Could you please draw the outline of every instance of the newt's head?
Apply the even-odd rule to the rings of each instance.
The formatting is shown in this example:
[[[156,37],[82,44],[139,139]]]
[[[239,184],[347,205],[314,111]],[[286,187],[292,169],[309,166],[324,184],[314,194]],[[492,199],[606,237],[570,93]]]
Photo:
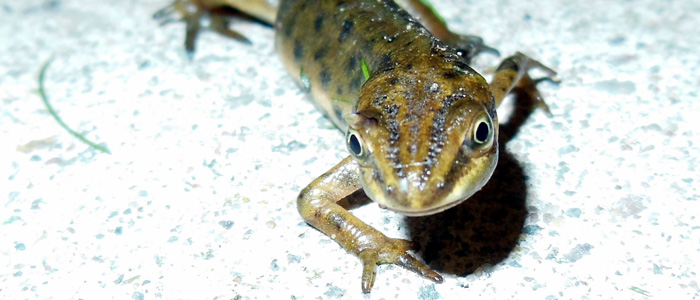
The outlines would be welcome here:
[[[496,165],[498,154],[498,123],[492,96],[484,79],[465,64],[458,67],[447,66],[442,70],[434,68],[429,72],[420,73],[416,70],[387,72],[369,78],[362,89],[355,113],[346,120],[349,127],[346,137],[348,149],[360,166],[362,182],[366,194],[381,206],[408,215],[426,215],[439,212],[461,203],[483,187],[491,176]]]

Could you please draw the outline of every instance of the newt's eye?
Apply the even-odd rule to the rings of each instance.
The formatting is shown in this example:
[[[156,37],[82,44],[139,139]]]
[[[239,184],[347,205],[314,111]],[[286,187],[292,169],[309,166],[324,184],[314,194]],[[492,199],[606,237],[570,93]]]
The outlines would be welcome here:
[[[473,122],[473,130],[471,139],[473,143],[474,148],[481,149],[490,148],[493,138],[493,127],[492,122],[488,114],[484,113]]]
[[[490,149],[493,144],[494,136],[494,130],[492,122],[490,118],[487,113],[483,113],[483,114],[475,119],[473,123],[467,138],[464,143],[464,146],[467,146],[465,150],[469,152],[476,151],[480,151]]]
[[[361,138],[355,130],[349,129],[346,135],[346,141],[347,147],[352,156],[359,160],[364,159],[367,155],[367,151],[364,144],[361,139]]]
[[[489,138],[491,130],[489,124],[485,121],[479,121],[474,131],[474,137],[473,139],[476,144],[483,144],[487,142]]]

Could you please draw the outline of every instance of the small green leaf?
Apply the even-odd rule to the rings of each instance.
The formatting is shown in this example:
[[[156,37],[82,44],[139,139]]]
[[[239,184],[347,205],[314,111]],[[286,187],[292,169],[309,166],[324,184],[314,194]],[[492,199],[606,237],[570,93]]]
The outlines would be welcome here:
[[[368,67],[364,59],[365,58],[361,58],[361,66],[364,76],[366,80],[369,79],[370,75],[370,72]]]
[[[125,283],[127,283],[127,284],[139,279],[140,277],[140,275],[136,275],[138,276],[135,276],[126,280]]]
[[[632,285],[629,289],[633,291],[646,296],[650,296],[650,294],[649,292],[637,287],[633,286]]]

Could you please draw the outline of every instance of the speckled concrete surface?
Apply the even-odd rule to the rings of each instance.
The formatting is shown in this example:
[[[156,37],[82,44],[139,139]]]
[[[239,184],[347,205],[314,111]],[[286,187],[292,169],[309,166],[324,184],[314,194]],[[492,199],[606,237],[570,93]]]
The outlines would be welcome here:
[[[0,172],[0,299],[398,299],[700,299],[697,272],[700,260],[698,113],[700,77],[699,37],[700,5],[697,1],[562,1],[544,4],[539,1],[444,1],[434,4],[455,31],[480,35],[506,55],[521,50],[557,70],[563,83],[540,85],[554,115],[515,113],[503,131],[510,135],[497,172],[487,187],[466,203],[435,217],[407,219],[368,203],[353,212],[390,236],[411,238],[422,246],[417,254],[446,276],[444,284],[434,284],[396,266],[380,266],[375,287],[368,297],[360,293],[360,261],[302,221],[294,208],[297,192],[347,154],[340,133],[317,112],[284,71],[272,48],[273,31],[258,24],[240,23],[233,25],[252,39],[251,47],[208,33],[201,36],[194,61],[188,61],[182,48],[183,25],[157,26],[150,15],[168,1],[29,1],[2,1],[0,7]],[[69,126],[111,150],[111,155],[100,153],[74,138],[51,118],[37,93],[39,68],[53,56],[44,82],[49,100]],[[499,58],[483,55],[475,63],[480,69],[497,64]]]

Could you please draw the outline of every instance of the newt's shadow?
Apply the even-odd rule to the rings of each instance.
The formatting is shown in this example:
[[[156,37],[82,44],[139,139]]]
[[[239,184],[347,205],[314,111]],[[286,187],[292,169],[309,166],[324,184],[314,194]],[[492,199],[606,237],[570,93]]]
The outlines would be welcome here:
[[[411,239],[419,245],[418,254],[425,262],[438,272],[453,274],[459,276],[465,276],[472,273],[478,268],[485,265],[494,265],[504,260],[517,245],[527,216],[526,201],[527,190],[523,169],[513,157],[505,151],[505,145],[515,134],[528,117],[535,106],[532,100],[524,93],[515,90],[516,108],[507,124],[502,124],[500,128],[499,141],[500,153],[498,165],[492,177],[484,188],[463,203],[442,213],[423,217],[406,217]]]

